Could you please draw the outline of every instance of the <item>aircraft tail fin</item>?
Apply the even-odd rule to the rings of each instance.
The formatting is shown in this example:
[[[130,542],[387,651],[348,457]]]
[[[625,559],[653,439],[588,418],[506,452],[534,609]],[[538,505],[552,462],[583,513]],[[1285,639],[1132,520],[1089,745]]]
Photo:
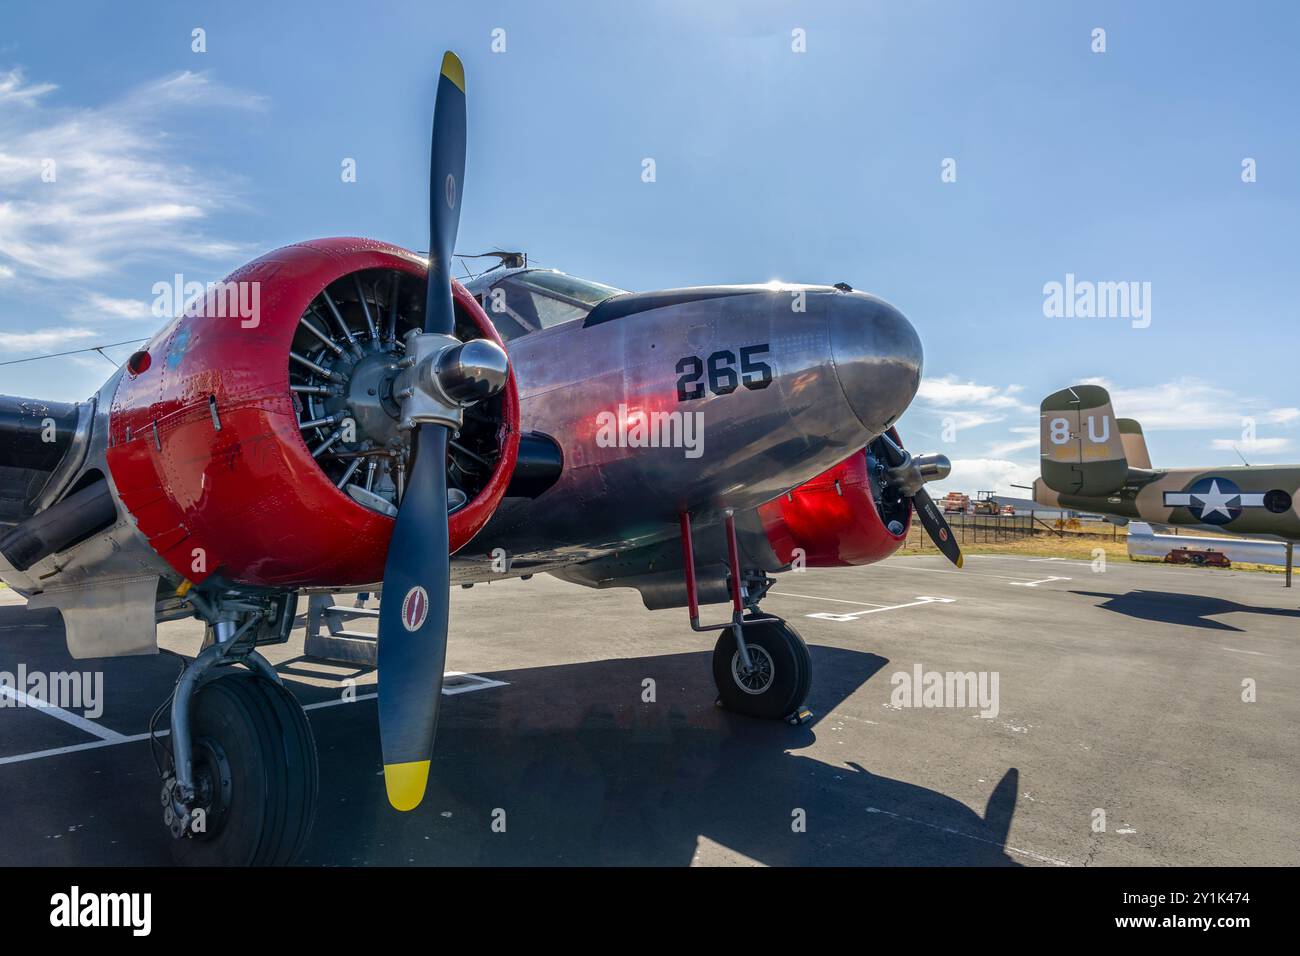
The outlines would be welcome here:
[[[1117,422],[1123,449],[1129,465],[1136,468],[1149,470],[1153,468],[1141,426],[1137,420],[1128,418],[1119,418]]]
[[[1115,417],[1108,392],[1098,385],[1076,385],[1051,394],[1041,402],[1040,454],[1042,480],[1047,487],[1060,494],[1083,496],[1104,496],[1119,489],[1128,477],[1129,465],[1121,429]]]

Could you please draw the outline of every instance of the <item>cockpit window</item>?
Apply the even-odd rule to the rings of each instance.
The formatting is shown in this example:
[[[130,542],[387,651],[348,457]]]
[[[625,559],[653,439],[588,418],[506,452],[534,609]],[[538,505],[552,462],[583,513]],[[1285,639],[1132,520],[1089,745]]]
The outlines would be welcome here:
[[[506,276],[490,286],[481,297],[484,309],[505,341],[531,332],[583,318],[598,304],[613,296],[623,294],[624,290],[561,273],[542,270],[531,270]]]
[[[578,301],[588,306],[588,310],[603,301],[615,295],[624,294],[625,290],[557,272],[531,271],[518,274],[514,277],[520,284],[548,294]]]

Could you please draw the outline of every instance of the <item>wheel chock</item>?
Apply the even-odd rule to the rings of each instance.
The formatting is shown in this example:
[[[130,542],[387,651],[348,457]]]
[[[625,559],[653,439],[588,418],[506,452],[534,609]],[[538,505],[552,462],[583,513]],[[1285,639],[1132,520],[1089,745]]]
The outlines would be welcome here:
[[[785,721],[792,726],[799,726],[808,723],[814,716],[812,711],[805,706],[801,706],[785,718]]]

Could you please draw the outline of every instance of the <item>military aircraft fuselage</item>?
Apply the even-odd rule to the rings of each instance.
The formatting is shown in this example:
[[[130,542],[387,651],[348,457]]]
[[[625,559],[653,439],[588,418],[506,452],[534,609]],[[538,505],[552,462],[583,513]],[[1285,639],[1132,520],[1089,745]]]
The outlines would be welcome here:
[[[1034,481],[1034,501],[1047,506],[1098,512],[1123,518],[1237,534],[1262,535],[1288,540],[1300,540],[1300,514],[1297,510],[1297,487],[1300,483],[1300,466],[1276,466],[1162,469],[1153,468],[1140,423],[1134,419],[1116,418],[1108,391],[1096,384],[1078,384],[1051,394],[1041,401],[1040,458],[1042,476]]]
[[[1300,541],[1300,517],[1295,504],[1300,491],[1300,466],[1280,466],[1232,466],[1212,469],[1192,468],[1162,470],[1131,469],[1122,487],[1107,496],[1083,496],[1058,493],[1045,486],[1041,477],[1034,482],[1034,501],[1047,506],[1102,514],[1172,526]]]

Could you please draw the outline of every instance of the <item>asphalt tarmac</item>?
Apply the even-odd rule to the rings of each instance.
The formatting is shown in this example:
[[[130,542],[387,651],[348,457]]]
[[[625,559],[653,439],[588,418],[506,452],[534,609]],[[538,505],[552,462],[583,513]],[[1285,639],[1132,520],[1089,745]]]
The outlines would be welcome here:
[[[303,864],[668,865],[1300,865],[1300,589],[1283,590],[1280,575],[1118,563],[1097,574],[1086,562],[972,555],[961,572],[936,557],[898,557],[875,566],[781,575],[763,610],[786,617],[810,644],[814,667],[810,723],[797,727],[736,716],[716,707],[710,667],[713,638],[690,631],[684,611],[646,612],[634,590],[586,590],[545,576],[454,590],[448,669],[469,674],[443,702],[430,788],[422,807],[405,815],[388,809],[383,788],[371,670],[304,660],[301,628],[267,655],[309,711],[321,762],[320,806]],[[202,634],[195,621],[161,626],[161,655],[75,662],[67,656],[57,612],[27,612],[17,595],[0,589],[0,671],[103,673],[102,715],[0,706],[0,865],[167,865],[171,860],[145,728]],[[985,700],[963,700],[924,693],[928,672],[973,674]],[[706,620],[724,620],[725,606],[704,610]]]

